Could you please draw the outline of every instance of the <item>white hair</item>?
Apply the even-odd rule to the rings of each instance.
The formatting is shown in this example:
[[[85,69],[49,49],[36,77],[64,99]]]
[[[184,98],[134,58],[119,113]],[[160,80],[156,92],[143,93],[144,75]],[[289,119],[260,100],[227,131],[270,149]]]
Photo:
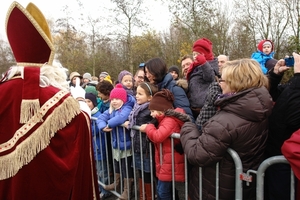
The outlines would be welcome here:
[[[64,69],[61,67],[46,64],[41,67],[40,72],[40,87],[46,87],[51,85],[62,90],[69,90],[69,88],[67,80],[67,76]],[[17,76],[21,76],[23,80],[24,78],[24,66],[12,66],[8,71],[4,78],[3,77],[2,81],[6,81],[12,79]]]

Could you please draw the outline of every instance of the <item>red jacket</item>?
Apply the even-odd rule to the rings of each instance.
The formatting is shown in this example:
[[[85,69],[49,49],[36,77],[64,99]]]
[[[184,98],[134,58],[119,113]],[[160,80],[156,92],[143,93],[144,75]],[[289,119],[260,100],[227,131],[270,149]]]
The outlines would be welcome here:
[[[188,115],[184,114],[184,110],[180,108],[174,109],[176,110],[171,109],[166,111],[164,115],[157,117],[158,123],[159,123],[157,128],[152,124],[147,125],[146,129],[146,133],[150,140],[154,143],[155,149],[155,155],[156,175],[159,180],[164,181],[172,181],[172,157],[171,140],[170,135],[173,133],[180,133],[180,130],[185,121],[191,121]],[[184,154],[180,154],[173,148],[174,154],[174,163],[175,181],[185,182]],[[174,146],[180,144],[180,139],[174,139]],[[160,156],[160,144],[162,144],[162,159]]]
[[[300,129],[299,129],[292,134],[291,137],[284,142],[281,148],[282,153],[289,162],[294,173],[298,180],[297,179],[298,182],[296,190],[296,199],[300,199]]]

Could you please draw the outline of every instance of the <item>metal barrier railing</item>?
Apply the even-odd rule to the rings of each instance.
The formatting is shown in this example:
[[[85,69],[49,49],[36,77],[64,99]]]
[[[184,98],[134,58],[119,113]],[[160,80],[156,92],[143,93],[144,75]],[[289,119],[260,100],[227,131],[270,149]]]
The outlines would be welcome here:
[[[283,156],[276,156],[265,160],[260,166],[257,171],[249,169],[247,173],[243,173],[243,168],[241,160],[238,154],[234,150],[229,148],[227,151],[232,158],[234,162],[236,170],[235,173],[235,200],[243,200],[243,181],[246,181],[247,183],[252,182],[252,177],[250,173],[256,174],[257,178],[257,200],[263,200],[264,176],[265,171],[270,165],[278,163],[289,163]],[[109,146],[110,141],[108,141],[109,137],[111,133],[104,133],[104,134],[99,131],[102,136],[98,136],[100,139],[100,144],[103,144],[103,138],[105,141],[105,148],[102,147],[100,151],[101,155],[105,155],[107,162],[97,162],[97,158],[96,161],[97,167],[106,165],[107,171],[107,180],[102,174],[98,174],[98,183],[103,187],[106,185],[111,184],[116,179],[115,174],[115,167],[111,161],[109,153],[111,151],[112,147],[109,150]],[[177,184],[180,184],[175,182],[174,171],[174,140],[179,139],[181,135],[177,133],[173,133],[170,137],[171,138],[172,160],[172,195],[175,200],[175,189]],[[137,177],[138,178],[136,173],[134,173],[134,182],[133,186],[134,190],[134,195],[135,199],[139,199],[138,192],[141,188],[143,193],[145,195],[144,178],[144,174],[141,172],[142,186],[138,189]],[[154,171],[154,164],[152,152],[153,148],[152,144],[150,142],[149,146],[150,152],[150,165],[151,183],[155,183],[156,181]],[[219,162],[216,165],[216,199],[219,199]],[[120,181],[120,189],[116,188],[113,190],[108,191],[119,198],[123,190],[123,183],[124,182]],[[202,200],[202,169],[203,168],[199,167],[199,199]],[[133,171],[136,172],[135,163],[135,156],[133,152],[132,157],[132,164],[128,165],[128,161],[126,157],[125,161],[127,167],[126,172],[128,178],[128,173],[129,167],[133,167]],[[188,200],[188,183],[186,180],[182,189],[184,193],[184,198]],[[187,181],[188,175],[188,164],[187,160],[186,155],[184,155],[185,167],[185,178]],[[155,199],[155,184],[151,184],[152,198]],[[294,176],[292,171],[291,174],[291,186],[295,185],[294,184]],[[291,187],[291,199],[294,199],[294,187]],[[142,142],[140,139],[140,152],[143,152],[142,146]],[[139,126],[135,126],[131,129],[135,130],[139,130]],[[162,149],[160,144],[160,158],[162,158]],[[143,157],[141,153],[140,161],[143,163]],[[94,139],[94,146],[98,145],[94,137]],[[96,118],[92,118],[92,123],[95,123]],[[131,149],[134,153],[134,146],[132,145]],[[141,134],[146,134],[139,131],[140,137],[141,138]],[[141,168],[141,171],[144,171],[142,163]],[[119,163],[119,170],[121,167],[120,161]],[[115,178],[112,181],[111,175]],[[126,139],[124,134],[124,141]],[[105,152],[102,152],[104,148]],[[122,175],[120,180],[122,180]],[[121,138],[117,138],[118,140]]]

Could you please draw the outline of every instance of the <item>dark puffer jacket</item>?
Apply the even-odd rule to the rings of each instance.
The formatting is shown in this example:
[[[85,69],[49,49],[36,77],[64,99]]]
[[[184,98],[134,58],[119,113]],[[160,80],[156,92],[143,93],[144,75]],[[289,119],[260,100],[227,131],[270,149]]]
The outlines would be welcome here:
[[[216,104],[221,109],[209,120],[204,125],[201,133],[198,131],[197,126],[193,123],[188,122],[184,124],[181,130],[181,143],[189,161],[193,166],[190,172],[189,195],[192,200],[199,199],[199,167],[203,167],[203,183],[203,199],[215,199],[215,185],[216,179],[215,174],[216,172],[215,167],[217,162],[220,162],[219,169],[219,195],[220,199],[234,199],[235,191],[235,167],[233,159],[227,152],[228,147],[235,150],[241,158],[244,172],[250,169],[256,170],[263,159],[268,129],[268,117],[271,113],[273,104],[271,98],[267,89],[263,87],[261,88],[252,88],[227,97],[216,100]],[[244,199],[255,199],[255,186],[252,182],[250,186],[243,185],[243,195]]]

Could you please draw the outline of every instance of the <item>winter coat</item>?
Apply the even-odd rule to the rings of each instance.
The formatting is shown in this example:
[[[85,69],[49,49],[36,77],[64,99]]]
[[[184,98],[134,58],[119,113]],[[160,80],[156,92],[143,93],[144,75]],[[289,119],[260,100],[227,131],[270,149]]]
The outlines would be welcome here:
[[[181,141],[183,148],[188,160],[193,166],[190,172],[189,195],[192,200],[199,199],[199,167],[202,167],[203,199],[215,199],[216,165],[219,161],[219,195],[220,199],[234,199],[235,193],[235,165],[233,160],[229,154],[227,154],[227,149],[230,148],[237,152],[242,162],[244,172],[250,169],[257,170],[264,157],[264,153],[268,130],[268,118],[271,113],[273,104],[268,91],[264,86],[260,88],[251,88],[223,98],[217,99],[215,104],[221,109],[216,114],[205,123],[200,133],[195,124],[188,122],[184,124],[181,130]],[[243,195],[244,199],[255,199],[255,181],[248,186],[243,185]]]
[[[255,60],[259,63],[262,70],[264,74],[267,74],[268,72],[268,68],[266,67],[266,63],[269,59],[273,59],[274,52],[272,52],[269,54],[268,55],[258,50],[259,51],[254,52],[251,56],[251,58]]]
[[[95,158],[95,160],[105,160],[106,158],[106,146],[107,142],[105,139],[105,132],[99,130],[97,126],[95,121],[91,121],[92,123],[92,128],[93,146]],[[101,115],[100,111],[99,110],[94,114],[92,114],[92,117],[97,118]]]
[[[133,124],[129,123],[129,128],[131,128],[135,125],[140,126],[140,125],[149,123],[152,119],[151,114],[150,116],[150,111],[148,108],[149,103],[145,103],[145,105],[139,105],[136,103],[133,109],[130,114],[129,119],[135,121],[135,124]],[[149,144],[150,142],[146,134],[142,133],[140,134],[140,131],[138,130],[131,129],[131,136],[133,139],[133,144],[134,152],[136,153],[140,153],[141,146],[140,143],[140,136],[142,137],[142,147],[143,153],[148,153],[150,152],[149,148]],[[140,109],[139,110],[135,110],[136,107],[140,107]]]
[[[112,130],[112,147],[115,149],[125,150],[125,146],[127,150],[131,148],[131,142],[130,131],[127,129],[121,126],[124,122],[128,120],[128,117],[136,101],[134,97],[130,95],[127,95],[127,102],[120,108],[116,110],[113,110],[110,114],[108,109],[103,113],[101,114],[97,120],[97,125],[100,130],[104,128],[108,125]],[[125,134],[125,139],[124,137]]]
[[[158,127],[156,128],[154,124],[148,124],[146,127],[146,133],[150,140],[154,143],[155,149],[155,157],[156,175],[159,181],[172,181],[172,149],[174,152],[174,159],[175,181],[185,182],[185,170],[184,155],[178,152],[171,148],[171,139],[170,137],[172,133],[180,133],[181,126],[187,121],[192,121],[188,115],[184,114],[184,110],[180,108],[174,109],[170,109],[166,111],[164,115],[161,115],[156,118],[158,121]],[[174,138],[174,147],[179,144],[180,144],[180,140]],[[162,159],[160,156],[160,146],[162,146]],[[162,160],[162,163],[159,162]]]
[[[218,95],[222,94],[222,90],[218,82],[212,82],[208,88],[207,95],[204,105],[202,108],[197,118],[195,123],[197,124],[200,129],[206,121],[208,121],[212,116],[216,114],[217,110],[217,105],[216,107],[215,102],[218,97]]]
[[[190,108],[190,104],[184,89],[177,85],[175,81],[170,73],[167,73],[162,81],[157,85],[159,90],[164,89],[162,88],[170,90],[173,93],[174,97],[174,104],[173,102],[174,108],[182,108],[185,112],[185,113],[189,115],[194,122],[194,118],[192,112]]]
[[[195,67],[190,75],[188,82],[188,93],[189,101],[191,105],[192,108],[202,108],[204,104],[207,94],[208,88],[211,83],[215,81],[215,73],[213,67],[210,65],[216,64],[217,66],[217,61],[213,60],[209,62],[206,62],[202,65]]]
[[[266,157],[269,157],[278,155],[282,155],[281,151],[281,147],[284,141],[288,139],[292,134],[300,128],[300,111],[299,113],[300,107],[300,73],[296,73],[294,76],[285,87],[282,92],[278,97],[275,104],[271,115],[269,121],[269,131],[266,152]]]

